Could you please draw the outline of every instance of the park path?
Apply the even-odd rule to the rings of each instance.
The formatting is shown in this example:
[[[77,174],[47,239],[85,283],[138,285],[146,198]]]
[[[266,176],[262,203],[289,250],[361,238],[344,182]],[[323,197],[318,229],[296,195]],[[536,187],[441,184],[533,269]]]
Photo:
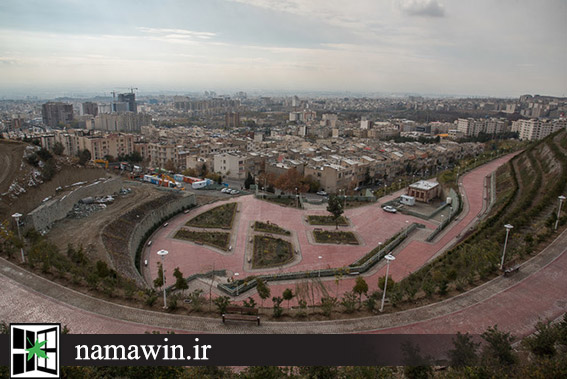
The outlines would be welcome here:
[[[7,322],[59,322],[70,327],[73,333],[139,333],[156,330],[171,330],[188,333],[431,333],[480,332],[490,325],[498,324],[500,328],[518,335],[525,335],[533,331],[534,324],[540,319],[555,319],[567,310],[567,231],[565,231],[542,252],[523,265],[519,273],[510,277],[499,277],[477,288],[445,301],[406,311],[357,319],[309,322],[264,322],[260,328],[247,325],[223,325],[220,320],[169,314],[118,305],[77,292],[49,281],[2,259],[0,261],[0,320]],[[506,160],[502,158],[469,173],[463,177],[463,190],[468,202],[468,210],[461,218],[460,222],[433,243],[422,245],[413,241],[406,245],[397,255],[396,265],[392,264],[391,273],[398,279],[411,269],[410,263],[402,264],[404,255],[409,263],[414,259],[421,259],[423,263],[438,249],[450,244],[457,234],[469,227],[483,208],[483,178]],[[282,209],[297,212],[301,220],[301,211],[278,207],[279,212],[275,212],[272,206],[248,211],[256,216],[263,215],[262,219],[280,220]],[[347,211],[349,218],[364,217],[359,208]],[[291,227],[297,222],[283,216],[281,224]],[[345,279],[340,285],[347,291],[353,286]],[[222,256],[226,261],[234,252]],[[277,286],[271,286],[273,294],[277,293]],[[405,216],[397,220],[403,225]],[[431,251],[426,254],[423,250],[431,247]]]

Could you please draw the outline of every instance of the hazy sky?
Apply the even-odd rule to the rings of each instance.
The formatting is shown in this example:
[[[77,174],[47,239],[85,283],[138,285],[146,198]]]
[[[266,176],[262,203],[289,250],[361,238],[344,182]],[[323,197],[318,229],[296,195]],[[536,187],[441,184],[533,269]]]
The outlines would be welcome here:
[[[506,96],[534,93],[567,96],[567,0],[202,0],[94,0],[0,0],[0,90],[4,93],[21,89],[69,88],[105,91],[135,85],[141,93],[152,90],[245,90],[409,92],[436,94],[452,94]]]

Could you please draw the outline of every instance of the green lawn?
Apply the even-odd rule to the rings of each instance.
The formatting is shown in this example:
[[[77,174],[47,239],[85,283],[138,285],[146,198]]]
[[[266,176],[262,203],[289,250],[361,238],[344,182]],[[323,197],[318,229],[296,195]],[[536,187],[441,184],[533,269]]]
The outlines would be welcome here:
[[[342,244],[358,245],[359,243],[353,232],[335,231],[313,231],[316,243]]]
[[[264,268],[280,266],[285,264],[293,260],[293,251],[291,243],[290,243],[279,238],[275,238],[264,236],[254,236],[254,245],[252,265],[253,268]]]
[[[187,226],[203,228],[214,228],[231,229],[235,212],[236,210],[237,203],[228,203],[211,209],[193,218],[186,223]]]
[[[180,229],[175,234],[174,238],[200,243],[225,250],[228,250],[230,239],[230,233],[224,232],[212,232],[199,231],[199,232]]]

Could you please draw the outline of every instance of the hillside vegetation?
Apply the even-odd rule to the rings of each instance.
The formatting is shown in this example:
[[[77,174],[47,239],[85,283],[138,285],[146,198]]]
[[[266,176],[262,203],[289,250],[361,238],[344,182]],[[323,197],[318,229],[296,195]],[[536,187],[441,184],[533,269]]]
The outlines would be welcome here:
[[[392,303],[421,298],[426,302],[460,292],[477,285],[498,274],[506,232],[503,225],[510,224],[514,226],[509,237],[504,267],[524,261],[547,245],[553,237],[558,205],[558,195],[565,194],[567,179],[567,132],[561,131],[539,142],[532,144],[496,172],[496,201],[488,218],[482,222],[459,244],[432,262],[406,278],[395,286],[390,296]],[[564,225],[567,219],[564,208],[558,225]]]

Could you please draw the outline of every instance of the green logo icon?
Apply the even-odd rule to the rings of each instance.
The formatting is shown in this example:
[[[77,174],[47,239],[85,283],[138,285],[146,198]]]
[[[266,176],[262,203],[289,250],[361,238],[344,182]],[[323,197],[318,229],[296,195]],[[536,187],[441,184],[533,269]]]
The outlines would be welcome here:
[[[28,341],[30,345],[34,345],[30,348],[24,350],[28,352],[27,361],[29,361],[35,354],[38,358],[42,358],[49,359],[45,351],[41,350],[42,347],[46,344],[47,340],[40,342],[39,343],[39,339],[36,339],[35,344],[32,344],[28,337],[27,341]]]

